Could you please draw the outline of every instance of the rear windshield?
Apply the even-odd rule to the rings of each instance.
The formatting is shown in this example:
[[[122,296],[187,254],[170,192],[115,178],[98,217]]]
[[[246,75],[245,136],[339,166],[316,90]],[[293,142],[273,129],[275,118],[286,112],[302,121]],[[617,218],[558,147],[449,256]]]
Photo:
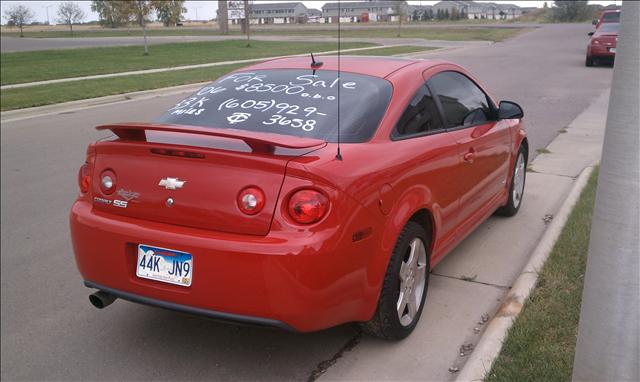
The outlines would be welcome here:
[[[607,13],[603,15],[602,19],[603,21],[612,22],[619,22],[620,18],[620,12],[615,12],[613,13]]]
[[[605,32],[610,33],[617,33],[619,30],[619,24],[617,23],[612,23],[610,24],[601,24],[603,25],[599,28],[601,33]]]
[[[338,114],[340,119],[340,142],[363,142],[369,140],[376,130],[386,110],[392,94],[392,85],[384,79],[364,75],[342,72],[339,79],[337,71],[280,69],[232,73],[220,78],[177,104],[164,113],[156,122],[217,128],[228,128],[281,134],[320,139],[336,143],[338,130]]]

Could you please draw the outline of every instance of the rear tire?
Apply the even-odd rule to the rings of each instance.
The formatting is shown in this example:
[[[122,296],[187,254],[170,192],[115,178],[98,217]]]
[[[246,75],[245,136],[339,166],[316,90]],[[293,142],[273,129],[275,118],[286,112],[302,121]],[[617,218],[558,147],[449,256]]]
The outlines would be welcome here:
[[[388,265],[376,310],[371,320],[360,324],[364,332],[376,337],[388,340],[399,340],[405,338],[413,331],[421,316],[428,287],[430,264],[430,241],[423,227],[415,222],[409,221],[400,233]]]
[[[594,65],[594,59],[591,57],[588,56],[586,57],[585,66],[589,67],[593,67]]]
[[[516,215],[521,205],[525,187],[527,162],[527,151],[522,145],[518,152],[514,166],[509,191],[509,198],[507,204],[499,208],[495,213],[498,215],[510,217]]]

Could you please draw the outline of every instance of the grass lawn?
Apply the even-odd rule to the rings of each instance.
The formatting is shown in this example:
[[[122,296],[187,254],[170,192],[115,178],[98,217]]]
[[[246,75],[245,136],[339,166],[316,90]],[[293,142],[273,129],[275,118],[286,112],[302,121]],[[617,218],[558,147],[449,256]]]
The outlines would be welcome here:
[[[407,23],[403,25],[401,37],[412,37],[442,40],[477,40],[500,41],[515,35],[522,29],[514,28],[488,28],[476,27],[476,25],[506,23],[501,21],[485,20],[456,21],[460,26],[429,28],[429,26],[438,26],[438,24],[447,24],[451,22]],[[142,37],[142,30],[138,28],[133,28],[129,31],[123,28],[117,29],[104,28],[106,29],[77,30],[72,37],[67,30],[49,31],[34,31],[27,29],[24,33],[25,37],[36,38],[56,38],[111,37]],[[253,28],[251,33],[261,35],[332,35],[337,36],[337,24],[329,24],[313,25],[309,24],[302,27],[298,25],[285,26],[277,29],[266,27]],[[390,38],[397,37],[396,23],[378,23],[383,28],[375,28],[376,24],[370,24],[374,27],[356,29],[353,25],[345,25],[348,29],[343,29],[342,33],[343,37],[385,37]],[[147,30],[148,36],[194,36],[221,35],[215,26],[205,28],[151,28]],[[19,37],[19,32],[2,32],[5,37]],[[231,34],[241,36],[239,30],[232,28]]]
[[[346,52],[345,55],[372,55],[385,56],[405,54],[420,52],[436,49],[438,48],[418,46],[393,46],[389,47],[385,47],[374,49],[360,51],[350,52]]]
[[[158,73],[89,80],[75,81],[71,82],[3,90],[0,95],[0,109],[3,111],[58,103],[137,91],[154,89],[185,84],[212,81],[226,73],[247,65],[245,64],[173,71]],[[386,47],[358,52],[352,52],[362,55],[390,55],[428,50],[427,47],[404,46],[400,47]]]
[[[246,40],[228,40],[226,41],[161,44],[149,46],[149,56],[143,56],[143,46],[134,46],[68,49],[41,51],[6,53],[0,55],[0,76],[2,85],[111,73],[186,65],[304,53],[337,50],[337,42],[318,43],[300,42],[252,41],[250,49],[246,47]],[[343,43],[341,48],[345,49],[371,46],[374,44],[362,43]]]
[[[445,27],[435,28],[418,28],[409,26],[405,26],[401,28],[400,38],[418,38],[432,40],[465,41],[502,41],[515,36],[523,32],[525,28],[498,28],[466,27],[449,28]],[[397,28],[392,28],[366,29],[343,29],[341,32],[341,37],[356,38],[394,38],[398,37],[398,32]],[[337,37],[338,33],[337,29],[331,30],[315,30],[295,29],[286,32],[290,35],[323,35]],[[274,31],[265,30],[263,31],[256,31],[255,34],[266,35],[273,34]]]
[[[510,331],[502,350],[485,382],[511,381],[567,381],[571,380],[586,263],[590,236],[591,222],[595,199],[598,172],[597,168],[592,174],[539,277],[538,284]]]

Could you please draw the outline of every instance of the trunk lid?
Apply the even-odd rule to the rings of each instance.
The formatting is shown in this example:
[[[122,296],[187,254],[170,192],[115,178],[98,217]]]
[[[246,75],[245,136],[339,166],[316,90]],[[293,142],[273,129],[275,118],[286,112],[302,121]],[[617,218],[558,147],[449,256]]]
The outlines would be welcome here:
[[[92,189],[94,209],[123,216],[170,224],[239,234],[266,235],[269,230],[288,162],[326,143],[318,140],[308,140],[272,134],[263,134],[167,125],[124,124],[98,127],[99,130],[110,129],[119,136],[118,140],[97,143]],[[237,203],[238,194],[244,189],[251,186],[260,188],[265,194],[265,207],[256,215],[247,215],[240,210]],[[101,179],[105,174],[113,177],[115,182],[112,193],[105,193],[101,186]]]

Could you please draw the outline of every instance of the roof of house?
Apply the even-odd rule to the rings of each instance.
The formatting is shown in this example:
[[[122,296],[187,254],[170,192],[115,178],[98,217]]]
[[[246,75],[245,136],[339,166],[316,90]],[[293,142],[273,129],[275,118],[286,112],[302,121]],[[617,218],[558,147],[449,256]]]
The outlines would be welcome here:
[[[281,3],[256,3],[251,5],[251,11],[260,10],[288,10],[296,8],[299,5],[305,5],[299,2],[285,2]]]
[[[400,1],[365,1],[367,2],[359,1],[353,1],[349,2],[329,2],[324,4],[322,8],[323,10],[330,9],[336,9],[340,6],[342,8],[362,8],[381,7],[385,7],[392,8],[397,7],[399,3],[406,6],[406,1],[398,2]]]

